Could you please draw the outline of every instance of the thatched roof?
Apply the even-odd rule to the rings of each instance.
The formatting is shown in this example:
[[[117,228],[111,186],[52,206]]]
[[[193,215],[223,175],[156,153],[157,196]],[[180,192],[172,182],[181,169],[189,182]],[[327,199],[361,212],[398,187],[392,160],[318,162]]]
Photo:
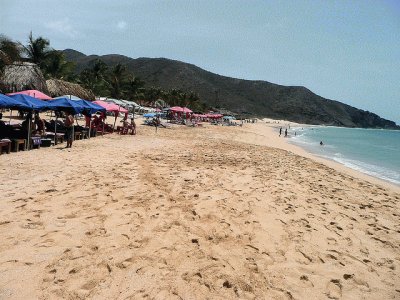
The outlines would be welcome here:
[[[82,87],[78,84],[65,81],[56,79],[50,79],[46,81],[48,90],[50,96],[55,97],[65,95],[73,95],[86,100],[95,100],[95,96],[91,90],[86,89]]]
[[[45,79],[39,67],[35,64],[27,62],[19,62],[10,65],[6,65],[0,79],[0,88],[4,93],[15,92],[33,89],[38,90],[46,94],[48,93],[48,91]]]

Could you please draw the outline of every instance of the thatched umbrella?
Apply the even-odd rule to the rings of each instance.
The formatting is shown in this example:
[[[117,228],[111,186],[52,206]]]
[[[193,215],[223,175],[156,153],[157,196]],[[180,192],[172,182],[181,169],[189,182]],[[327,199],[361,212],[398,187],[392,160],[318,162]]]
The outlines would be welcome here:
[[[38,90],[46,94],[48,93],[48,91],[45,79],[39,67],[35,64],[27,62],[20,62],[9,65],[6,65],[0,79],[0,88],[3,92],[7,93],[16,92],[24,90],[29,90],[33,89]]]
[[[84,88],[78,84],[56,79],[50,79],[46,81],[47,87],[51,96],[54,97],[65,95],[73,95],[86,100],[95,100],[95,96],[92,91]]]

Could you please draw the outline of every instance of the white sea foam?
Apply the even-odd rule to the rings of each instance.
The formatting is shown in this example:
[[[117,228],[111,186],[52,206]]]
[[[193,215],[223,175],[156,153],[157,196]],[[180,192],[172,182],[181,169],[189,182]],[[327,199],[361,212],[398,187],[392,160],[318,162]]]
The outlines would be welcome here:
[[[400,131],[358,129],[334,127],[313,127],[311,128],[306,128],[294,138],[290,139],[290,141],[319,156],[336,161],[351,168],[369,175],[400,185]],[[321,147],[318,143],[322,140],[325,145]]]

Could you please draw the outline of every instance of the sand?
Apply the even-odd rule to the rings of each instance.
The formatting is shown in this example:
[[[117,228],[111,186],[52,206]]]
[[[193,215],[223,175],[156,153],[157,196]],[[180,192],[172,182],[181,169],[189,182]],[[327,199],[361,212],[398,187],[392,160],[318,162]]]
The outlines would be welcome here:
[[[136,137],[113,135],[75,142],[72,149],[64,149],[60,146],[0,156],[1,193],[0,208],[0,299],[287,299],[389,299],[400,298],[400,221],[399,188],[368,177],[310,155],[277,136],[270,126],[260,122],[239,127],[209,126],[194,128],[176,126],[169,130],[140,126]]]

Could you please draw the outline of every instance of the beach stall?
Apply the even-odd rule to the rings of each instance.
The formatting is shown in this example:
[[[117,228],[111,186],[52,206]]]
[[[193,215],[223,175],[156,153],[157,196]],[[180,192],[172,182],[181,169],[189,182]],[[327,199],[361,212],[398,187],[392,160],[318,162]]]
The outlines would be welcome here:
[[[105,108],[90,101],[84,100],[76,96],[72,95],[63,95],[65,96],[56,97],[53,99],[58,99],[65,98],[69,99],[75,102],[84,107],[84,109],[82,112],[83,116],[84,114],[86,118],[86,127],[88,127],[88,137],[90,138],[92,134],[91,132],[92,130],[92,120],[91,115],[92,115],[98,112],[105,113],[106,109]]]
[[[29,112],[25,121],[25,124],[27,124],[27,129],[26,127],[27,133],[26,132],[27,137],[27,148],[30,149],[31,135],[32,112],[37,111],[35,112],[39,112],[47,110],[52,110],[56,108],[50,103],[27,95],[23,93],[12,93],[7,95],[16,101],[24,105],[24,108],[20,108],[21,111],[25,111]]]
[[[97,101],[93,101],[93,103],[98,105],[106,109],[107,112],[111,112],[114,113],[115,117],[114,124],[112,130],[114,130],[117,117],[118,117],[119,113],[125,113],[125,115],[127,118],[128,110],[120,106],[113,103],[109,103],[101,100],[95,100]],[[104,119],[103,121],[103,134],[104,132]]]

